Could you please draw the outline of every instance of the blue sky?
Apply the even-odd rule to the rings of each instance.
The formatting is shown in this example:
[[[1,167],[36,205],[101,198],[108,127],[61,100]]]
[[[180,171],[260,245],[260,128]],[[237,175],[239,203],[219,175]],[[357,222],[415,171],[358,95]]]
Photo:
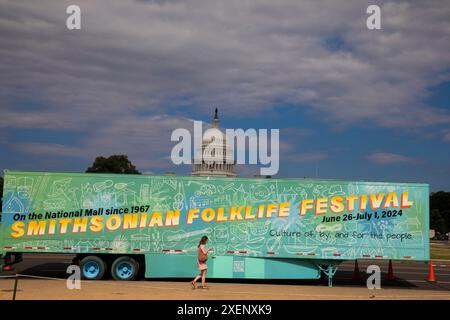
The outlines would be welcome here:
[[[215,106],[219,108],[221,128],[280,128],[280,177],[311,177],[377,181],[428,182],[432,191],[450,190],[450,18],[450,4],[446,1],[379,1],[382,11],[382,30],[368,30],[365,25],[367,3],[363,1],[248,1],[244,3],[240,1],[78,1],[82,11],[82,30],[70,31],[65,28],[65,9],[70,1],[40,0],[26,3],[0,0],[0,72],[0,169],[44,171],[84,171],[98,155],[127,154],[141,172],[190,174],[190,166],[175,166],[169,159],[171,148],[170,133],[177,128],[192,129],[192,120],[211,122]],[[257,166],[239,167],[240,175],[251,176],[257,173]]]

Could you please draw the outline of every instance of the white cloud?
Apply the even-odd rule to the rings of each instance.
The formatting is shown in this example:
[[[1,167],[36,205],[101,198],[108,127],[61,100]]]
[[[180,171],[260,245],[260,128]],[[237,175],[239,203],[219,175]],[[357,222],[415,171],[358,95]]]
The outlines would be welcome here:
[[[65,30],[63,9],[70,1],[41,0],[30,2],[0,1],[4,9],[0,15],[2,75],[0,96],[13,100],[20,96],[43,102],[51,115],[47,124],[72,116],[84,122],[97,123],[103,117],[118,116],[144,110],[160,113],[170,104],[173,110],[185,104],[194,105],[208,113],[213,103],[225,106],[230,114],[250,114],[256,110],[270,109],[274,101],[300,105],[310,105],[321,118],[346,122],[368,120],[387,126],[424,126],[450,122],[450,115],[446,112],[428,107],[421,102],[429,86],[443,80],[443,74],[450,66],[450,58],[447,53],[450,40],[450,7],[443,1],[382,2],[383,30],[375,32],[365,29],[365,3],[358,1],[281,1],[205,1],[197,0],[175,1],[78,1],[82,11],[82,31]],[[324,39],[338,37],[344,43],[343,50],[333,51],[324,46]],[[22,119],[22,125],[43,122],[31,114]],[[14,104],[10,102],[5,109],[11,112]]]
[[[193,124],[190,119],[180,117],[158,116],[148,117],[127,117],[115,119],[108,123],[104,123],[103,127],[93,130],[91,135],[81,141],[80,145],[76,146],[68,146],[59,144],[47,143],[18,143],[13,145],[14,148],[20,151],[37,155],[80,158],[92,161],[98,156],[109,156],[113,154],[124,154],[128,155],[130,160],[141,170],[174,168],[174,166],[169,157],[171,150],[175,143],[170,140],[172,131],[176,128],[184,128],[192,131]]]
[[[28,2],[0,0],[0,35],[2,42],[0,53],[0,93],[1,107],[0,128],[41,128],[90,132],[79,144],[87,158],[102,153],[129,153],[139,167],[150,170],[165,167],[171,144],[166,134],[186,123],[192,113],[210,115],[212,105],[219,105],[227,117],[269,114],[275,104],[285,104],[295,108],[308,108],[317,118],[344,126],[355,122],[381,126],[415,128],[450,124],[449,111],[428,107],[423,101],[430,93],[428,88],[449,79],[450,7],[446,1],[382,1],[382,31],[368,31],[365,26],[367,3],[356,0],[342,1],[252,0],[126,1],[119,0],[77,1],[82,10],[82,31],[70,31],[65,28],[65,9],[72,1],[43,0]],[[54,154],[64,155],[74,151],[71,146],[27,144],[30,153],[44,150]],[[322,152],[297,153],[291,148],[287,160],[293,162],[318,161],[328,156]],[[326,44],[329,39],[343,43],[339,50],[331,50]],[[378,155],[378,161],[389,158]],[[176,114],[173,120],[167,115]]]
[[[372,163],[384,165],[384,164],[405,163],[409,163],[413,164],[418,163],[418,160],[413,158],[397,154],[382,152],[378,152],[370,154],[366,157]]]
[[[77,147],[72,147],[60,144],[46,143],[17,143],[14,147],[20,151],[32,154],[41,155],[45,154],[51,157],[53,156],[64,157],[83,158],[87,156],[83,153],[83,148]]]

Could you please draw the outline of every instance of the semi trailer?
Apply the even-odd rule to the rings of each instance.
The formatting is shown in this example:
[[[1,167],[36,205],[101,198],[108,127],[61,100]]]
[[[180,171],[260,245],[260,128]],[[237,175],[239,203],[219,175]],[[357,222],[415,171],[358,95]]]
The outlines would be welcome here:
[[[62,253],[76,256],[84,279],[96,280],[111,276],[117,280],[133,280],[141,275],[147,278],[192,277],[197,273],[197,246],[200,238],[206,235],[213,250],[208,260],[208,278],[273,279],[319,279],[322,272],[327,276],[330,284],[339,264],[347,260],[429,260],[429,186],[425,184],[306,179],[283,179],[211,177],[81,173],[4,171],[3,201],[0,224],[0,266],[5,267],[21,261],[23,253]]]

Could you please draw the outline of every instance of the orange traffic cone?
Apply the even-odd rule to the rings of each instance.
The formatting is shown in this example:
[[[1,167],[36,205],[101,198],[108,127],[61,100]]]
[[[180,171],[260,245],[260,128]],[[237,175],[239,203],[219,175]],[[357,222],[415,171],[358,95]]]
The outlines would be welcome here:
[[[359,261],[355,260],[355,265],[353,274],[352,279],[355,280],[359,280],[361,279],[361,275],[359,269],[358,262]]]
[[[432,260],[430,260],[429,265],[429,272],[427,281],[432,282],[436,282],[435,277],[434,269]]]
[[[388,280],[395,280],[396,278],[393,271],[392,262],[393,261],[389,260],[388,273]]]

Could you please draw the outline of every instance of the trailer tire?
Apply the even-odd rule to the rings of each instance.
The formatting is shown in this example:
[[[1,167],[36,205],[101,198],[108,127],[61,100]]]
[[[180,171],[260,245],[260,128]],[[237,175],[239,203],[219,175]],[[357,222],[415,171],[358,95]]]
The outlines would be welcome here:
[[[139,273],[140,266],[137,260],[131,257],[127,256],[121,256],[116,259],[113,263],[111,269],[111,274],[114,279],[120,281],[131,281],[135,279]]]
[[[87,256],[83,258],[80,262],[80,266],[82,278],[86,280],[98,280],[102,279],[105,273],[106,269],[106,263],[101,258],[97,256],[91,255],[92,256]]]

